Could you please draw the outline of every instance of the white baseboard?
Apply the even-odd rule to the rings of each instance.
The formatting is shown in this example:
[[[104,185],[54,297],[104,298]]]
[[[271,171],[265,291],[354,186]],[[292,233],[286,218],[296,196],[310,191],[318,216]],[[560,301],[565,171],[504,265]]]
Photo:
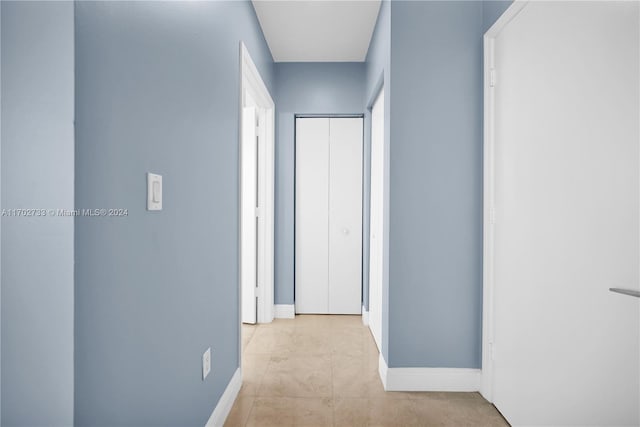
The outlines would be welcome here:
[[[274,312],[275,318],[290,319],[295,318],[295,304],[275,304],[274,307]]]
[[[362,306],[362,321],[364,326],[368,326],[369,324],[369,312],[364,308],[366,307]]]
[[[379,374],[381,381],[382,381],[384,390],[386,391],[388,390],[387,385],[388,371],[388,367],[384,358],[380,349],[379,358]]]
[[[477,369],[453,368],[388,368],[386,362],[380,353],[379,364],[379,372],[385,391],[433,391],[456,392],[475,392],[480,390],[481,380],[481,370]]]
[[[238,368],[231,379],[220,399],[213,411],[205,427],[223,427],[226,420],[231,410],[242,385],[242,378],[241,369]]]

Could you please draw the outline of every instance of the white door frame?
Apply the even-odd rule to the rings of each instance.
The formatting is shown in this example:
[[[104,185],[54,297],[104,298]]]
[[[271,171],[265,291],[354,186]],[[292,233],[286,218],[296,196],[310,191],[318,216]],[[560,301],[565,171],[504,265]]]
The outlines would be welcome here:
[[[251,98],[257,105],[261,112],[259,116],[264,117],[264,124],[259,131],[264,141],[264,152],[258,170],[263,174],[259,180],[264,203],[258,214],[263,216],[262,225],[262,233],[259,240],[262,244],[259,253],[261,269],[258,273],[260,285],[257,290],[258,303],[257,312],[257,323],[270,323],[274,317],[274,172],[275,106],[274,102],[244,43],[240,41],[240,83],[239,158],[239,182],[242,183],[242,168],[241,145],[243,140],[242,129],[242,108],[246,106],[247,98]],[[240,323],[241,321],[242,293],[242,272],[240,262],[242,253],[241,234],[241,228],[239,224],[239,279],[238,283],[239,291]],[[241,213],[243,207],[239,196],[239,208]]]
[[[330,262],[332,258],[327,255],[327,274],[326,279],[328,286],[325,294],[327,298],[326,305],[327,309],[318,311],[317,308],[324,305],[324,300],[310,304],[310,301],[317,300],[316,296],[322,297],[322,292],[318,293],[315,284],[305,286],[302,289],[298,281],[300,274],[309,278],[309,272],[301,273],[297,263],[300,263],[299,249],[304,252],[312,246],[300,242],[300,235],[299,231],[300,223],[298,219],[300,215],[300,204],[299,197],[296,196],[294,210],[294,217],[296,225],[294,235],[294,252],[296,255],[294,285],[296,293],[296,300],[294,306],[295,314],[307,314],[311,313],[326,314],[358,314],[362,315],[362,286],[359,286],[360,295],[357,309],[350,307],[337,308],[331,302],[332,286]],[[294,114],[295,130],[295,136],[294,145],[296,154],[294,161],[297,172],[294,181],[296,195],[299,190],[299,156],[301,152],[298,148],[300,142],[299,135],[301,127],[299,120],[304,120],[311,119],[316,122],[316,126],[321,123],[315,119],[326,119],[327,132],[326,148],[330,154],[330,146],[334,138],[329,138],[329,133],[330,124],[332,120],[354,119],[358,120],[358,127],[360,134],[359,140],[360,144],[359,156],[361,168],[361,172],[359,176],[360,181],[360,209],[363,209],[362,205],[364,194],[362,186],[363,178],[362,174],[364,170],[364,128],[364,114],[310,114]],[[331,231],[332,227],[328,226],[326,230],[327,236],[327,250],[331,254]],[[359,253],[360,257],[359,264],[361,268],[363,256],[362,248],[363,242],[361,233],[359,241],[360,247]],[[360,222],[359,227],[356,227],[357,232],[362,233],[362,211],[358,217]],[[303,289],[306,296],[303,302],[299,301],[299,295]],[[330,164],[331,160],[331,156],[327,154],[326,162],[329,170],[331,170]],[[327,220],[331,223],[335,212],[329,210],[333,213],[329,214]],[[330,178],[327,182],[327,191],[332,187]],[[359,278],[360,285],[362,285],[362,271],[359,267],[360,280]],[[313,134],[320,130],[317,128],[310,132]],[[312,143],[318,142],[322,142],[323,138]],[[340,296],[348,296],[348,292]],[[304,128],[308,130],[308,123]],[[345,234],[349,234],[348,229]],[[304,249],[299,248],[304,245]],[[341,134],[338,131],[336,135]],[[308,214],[310,211],[305,210]]]
[[[371,119],[370,172],[369,228],[369,294],[369,328],[380,353],[382,353],[382,289],[386,273],[384,262],[384,253],[388,238],[384,231],[385,192],[386,156],[384,140],[384,95],[385,88],[383,84],[376,93],[371,106]],[[373,111],[378,102],[382,100],[383,115],[382,119],[383,123],[381,147],[382,163],[382,170],[379,171],[382,182],[382,188],[374,188],[373,144],[374,136],[374,120]],[[380,200],[379,210],[377,212],[371,201],[375,190],[381,190],[378,196]],[[377,281],[377,294],[373,296],[371,283],[374,276]],[[371,261],[375,259],[374,253],[380,254],[377,266]],[[378,237],[374,239],[374,233],[378,233]],[[379,227],[374,229],[374,224]],[[377,312],[371,308],[376,308]],[[378,267],[377,271],[373,270]],[[377,221],[373,220],[377,217]]]
[[[484,139],[483,222],[483,316],[482,339],[482,372],[481,393],[486,400],[493,402],[493,366],[494,298],[493,294],[494,286],[494,250],[495,232],[494,228],[495,218],[495,174],[494,149],[495,97],[493,88],[494,50],[494,43],[496,38],[500,33],[523,9],[527,4],[529,0],[515,0],[503,14],[484,35]]]

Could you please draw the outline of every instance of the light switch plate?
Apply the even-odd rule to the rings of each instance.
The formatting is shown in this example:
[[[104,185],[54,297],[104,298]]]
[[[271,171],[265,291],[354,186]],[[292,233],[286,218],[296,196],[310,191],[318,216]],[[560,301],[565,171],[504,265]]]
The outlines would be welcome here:
[[[210,372],[211,368],[211,350],[209,347],[205,352],[202,357],[202,378],[204,381]]]
[[[162,177],[163,176],[151,173],[147,173],[147,210],[152,211],[157,211],[162,210]]]

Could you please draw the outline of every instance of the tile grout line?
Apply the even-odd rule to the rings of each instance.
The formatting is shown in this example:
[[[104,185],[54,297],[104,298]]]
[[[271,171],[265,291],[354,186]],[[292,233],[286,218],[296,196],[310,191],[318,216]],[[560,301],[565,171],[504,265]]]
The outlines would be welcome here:
[[[331,384],[331,425],[335,427],[336,424],[335,419],[335,384],[334,373],[333,366],[334,368],[333,342],[330,345],[330,364],[331,378],[330,376]]]

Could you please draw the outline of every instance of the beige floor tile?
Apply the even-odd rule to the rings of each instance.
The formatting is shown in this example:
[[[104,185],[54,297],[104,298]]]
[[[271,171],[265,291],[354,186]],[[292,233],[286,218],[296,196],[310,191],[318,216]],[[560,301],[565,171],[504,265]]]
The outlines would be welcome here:
[[[362,322],[362,316],[358,315],[335,315],[330,317],[331,328],[349,328],[366,329]]]
[[[243,324],[241,326],[242,345],[242,349],[248,348],[247,347],[254,333],[258,326],[257,325]]]
[[[249,417],[254,402],[254,398],[249,396],[244,397],[240,396],[236,400],[230,412],[224,425],[226,427],[244,427]]]
[[[372,348],[368,346],[367,345],[368,348],[365,355],[366,356],[366,360],[365,361],[369,369],[378,372],[379,368],[379,360],[380,356],[377,350],[377,348]]]
[[[480,396],[479,398],[470,393],[463,395],[462,393],[429,393],[427,394],[421,394],[418,399],[411,399],[414,411],[417,414],[421,424],[426,425],[451,426],[469,426],[488,427],[509,426],[494,407]],[[450,394],[453,396],[445,396]]]
[[[296,319],[274,319],[271,323],[261,324],[260,325],[261,328],[269,329],[273,329],[288,330],[290,331],[294,329],[296,324]]]
[[[334,397],[369,398],[369,391],[371,375],[366,363],[362,357],[351,357],[334,355],[332,358],[332,371],[333,393]]]
[[[298,315],[295,319],[279,319],[268,325],[243,325],[243,385],[225,426],[307,426],[311,427],[336,426],[354,427],[363,426],[382,426],[411,427],[415,426],[492,427],[508,426],[497,410],[478,393],[455,393],[433,392],[427,393],[385,392],[378,372],[379,353],[369,329],[361,324],[361,316]]]
[[[289,397],[331,397],[332,393],[331,380],[331,360],[329,356],[273,356],[260,385],[258,392],[258,396]]]
[[[280,337],[273,349],[273,354],[282,356],[295,355],[329,355],[331,352],[330,340],[331,332],[323,329],[310,328],[305,330],[295,330],[289,335]]]
[[[334,329],[329,336],[332,352],[337,355],[347,355],[351,357],[362,357],[366,355],[368,350],[368,347],[365,334],[366,331],[362,328],[353,328]]]
[[[259,397],[255,399],[254,403],[247,421],[246,427],[278,427],[293,426],[295,418],[295,406],[294,399],[290,398]]]
[[[295,426],[305,427],[328,427],[333,426],[333,404],[331,398],[298,398],[276,397],[260,397],[255,399],[254,405],[247,421],[247,427]]]
[[[477,400],[466,399],[464,400],[449,400],[452,414],[449,425],[475,426],[486,427],[508,426],[495,407],[483,399]]]
[[[302,315],[296,315],[295,320],[295,329],[323,329],[327,330],[331,328],[332,322],[332,316],[328,315],[321,315],[306,314]]]
[[[243,353],[244,354],[272,354],[278,343],[285,342],[290,339],[292,330],[273,328],[266,328],[261,326],[257,328]]]
[[[253,396],[257,395],[258,388],[266,372],[271,359],[270,354],[247,354],[245,353],[242,358],[242,368],[243,382],[239,396]]]
[[[453,415],[453,407],[449,401],[436,398],[430,398],[425,395],[420,399],[410,399],[411,406],[417,418],[418,425],[427,426],[447,426],[454,420]]]
[[[371,333],[370,330],[366,329],[364,333],[365,337],[365,344],[367,345],[368,351],[377,352],[375,353],[379,352],[379,350]]]
[[[334,414],[334,425],[337,427],[364,427],[368,425],[368,399],[356,398],[335,398],[333,406]]]
[[[368,404],[368,425],[372,427],[402,427],[415,426],[419,425],[419,420],[413,406],[413,402],[407,399],[396,399],[388,398],[379,398],[369,399]]]
[[[328,427],[333,426],[333,401],[329,398],[299,398],[294,400],[293,404],[295,405],[294,414],[294,426],[323,427]]]

